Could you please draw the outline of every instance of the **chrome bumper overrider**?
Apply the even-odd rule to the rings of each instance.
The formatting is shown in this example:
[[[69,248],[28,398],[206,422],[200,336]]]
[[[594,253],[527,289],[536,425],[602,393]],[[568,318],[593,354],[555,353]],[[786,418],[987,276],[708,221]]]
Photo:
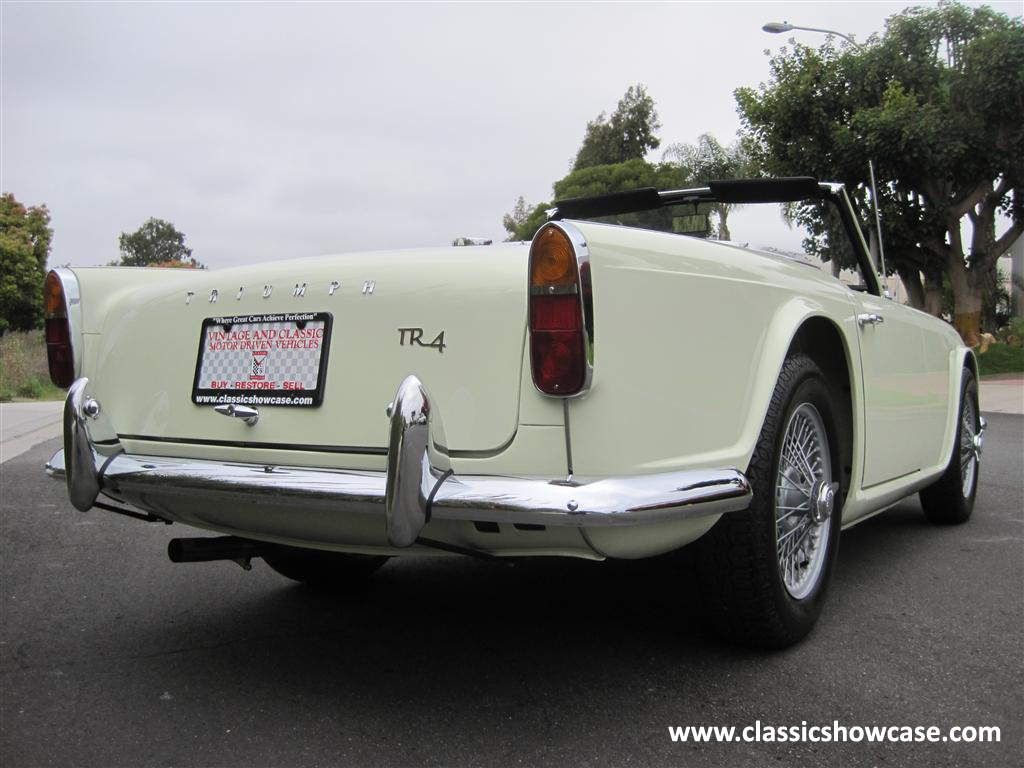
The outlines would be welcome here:
[[[81,511],[91,509],[101,490],[134,499],[145,496],[200,498],[210,504],[232,501],[299,508],[320,507],[346,512],[382,515],[390,545],[400,547],[412,546],[429,519],[582,527],[612,525],[630,525],[712,515],[741,510],[750,505],[751,489],[745,475],[736,469],[696,470],[607,478],[569,484],[545,479],[453,474],[445,450],[443,426],[434,401],[418,378],[409,375],[400,385],[390,410],[390,434],[386,472],[272,466],[122,454],[109,457],[98,456],[88,434],[87,417],[83,411],[87,379],[78,379],[69,390],[64,411],[64,446],[47,464],[48,475],[66,480],[72,504]]]

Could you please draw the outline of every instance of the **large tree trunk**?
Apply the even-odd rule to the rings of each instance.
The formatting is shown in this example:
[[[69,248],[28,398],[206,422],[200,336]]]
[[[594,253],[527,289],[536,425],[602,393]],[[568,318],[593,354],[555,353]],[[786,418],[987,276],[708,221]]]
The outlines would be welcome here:
[[[898,274],[907,294],[908,300],[911,306],[917,309],[926,311],[926,295],[922,284],[920,271],[908,269],[899,269]]]
[[[960,233],[959,221],[948,221],[947,232],[952,246],[950,258],[950,276],[954,291],[955,307],[954,324],[967,345],[973,346],[977,343],[981,325],[983,306],[983,296],[994,287],[997,279],[997,260],[1012,244],[1024,229],[1024,219],[1016,218],[1006,232],[996,238],[995,217],[1002,199],[1007,192],[1017,195],[1019,191],[1011,190],[1009,177],[1003,176],[994,189],[990,189],[979,201],[965,210],[973,226],[969,269],[965,264]]]
[[[976,280],[972,270],[968,270],[962,259],[954,254],[951,260],[950,276],[954,297],[954,309],[953,324],[967,346],[976,347],[979,343],[982,302],[982,291]]]
[[[719,204],[717,207],[717,212],[719,220],[719,224],[718,239],[724,241],[731,241],[731,235],[727,223],[727,219],[729,210],[729,206],[725,204]]]

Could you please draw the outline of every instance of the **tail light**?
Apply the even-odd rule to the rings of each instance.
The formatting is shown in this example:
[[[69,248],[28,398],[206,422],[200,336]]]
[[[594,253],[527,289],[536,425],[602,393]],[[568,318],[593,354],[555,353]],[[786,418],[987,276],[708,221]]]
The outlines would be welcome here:
[[[44,291],[45,297],[45,334],[50,378],[57,387],[67,388],[74,382],[76,375],[75,343],[72,322],[79,313],[77,283],[72,273],[68,270],[50,271],[46,279]],[[76,322],[75,327],[81,327]]]
[[[589,262],[584,237],[571,224],[551,223],[541,228],[532,241],[529,269],[530,277],[529,325],[531,362],[534,384],[543,394],[566,397],[582,394],[589,388],[592,373],[593,333]]]

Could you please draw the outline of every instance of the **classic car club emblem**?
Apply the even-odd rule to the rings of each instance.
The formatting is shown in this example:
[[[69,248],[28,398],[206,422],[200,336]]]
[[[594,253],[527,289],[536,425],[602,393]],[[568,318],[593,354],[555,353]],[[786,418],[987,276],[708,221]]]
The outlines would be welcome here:
[[[252,350],[251,369],[249,380],[261,381],[265,379],[266,364],[267,358],[267,350]]]
[[[400,345],[405,347],[407,339],[410,346],[415,345],[421,347],[425,347],[437,349],[439,353],[443,353],[446,346],[444,339],[445,332],[443,329],[431,342],[425,342],[422,338],[425,331],[421,328],[408,327],[397,329],[400,335]]]

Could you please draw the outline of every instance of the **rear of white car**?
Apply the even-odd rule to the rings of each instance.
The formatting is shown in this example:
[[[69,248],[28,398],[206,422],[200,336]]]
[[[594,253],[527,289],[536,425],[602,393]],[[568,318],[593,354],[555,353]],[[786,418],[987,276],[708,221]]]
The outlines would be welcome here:
[[[623,471],[577,477],[572,467],[569,401],[588,393],[594,377],[594,303],[586,240],[573,224],[551,224],[539,233],[531,249],[525,244],[348,255],[262,265],[258,270],[162,271],[163,282],[147,270],[86,269],[54,273],[54,326],[64,328],[75,365],[66,410],[65,449],[52,460],[51,474],[65,476],[74,505],[85,510],[107,497],[152,515],[258,541],[359,553],[462,551],[494,555],[555,554],[595,558],[610,555],[640,556],[676,548],[705,532],[721,513],[743,509],[751,493],[741,472],[732,466],[637,473],[628,464]],[[104,311],[89,311],[94,288],[108,285],[114,271],[122,280],[113,298],[94,297]]]
[[[273,263],[243,270],[58,270],[47,279],[47,335],[54,381],[68,387],[63,448],[50,460],[49,473],[65,480],[75,508],[101,508],[157,522],[179,522],[229,535],[174,539],[168,551],[174,561],[262,559],[289,578],[328,585],[365,575],[395,554],[546,555],[635,558],[670,552],[698,539],[696,557],[711,619],[727,637],[778,648],[808,633],[821,612],[841,529],[918,490],[930,520],[963,523],[972,511],[982,441],[973,358],[945,324],[886,300],[843,186],[796,178],[710,182],[708,187],[664,192],[649,189],[560,203],[557,215],[527,244],[372,253]],[[573,212],[583,218],[714,201],[748,203],[805,199],[834,203],[850,235],[863,285],[847,286],[803,260],[728,243],[560,218]]]

